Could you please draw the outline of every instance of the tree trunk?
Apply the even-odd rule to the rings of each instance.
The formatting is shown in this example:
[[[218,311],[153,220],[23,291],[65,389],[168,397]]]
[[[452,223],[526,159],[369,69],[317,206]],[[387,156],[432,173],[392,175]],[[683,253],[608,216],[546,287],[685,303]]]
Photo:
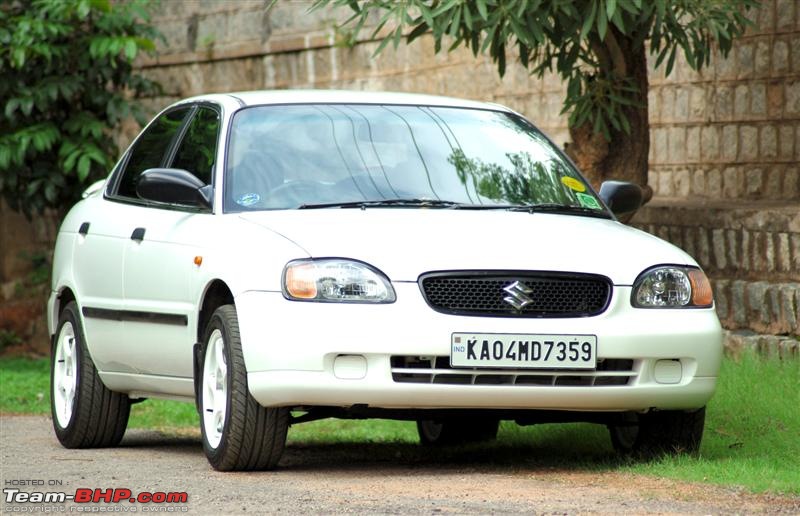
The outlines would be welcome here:
[[[648,80],[645,43],[637,44],[630,38],[610,29],[602,50],[611,61],[617,74],[632,78],[638,89],[635,99],[639,106],[625,106],[623,110],[630,124],[630,134],[610,128],[611,141],[607,141],[603,135],[594,133],[591,122],[584,123],[581,127],[569,127],[572,143],[568,147],[568,153],[596,189],[604,180],[613,179],[628,181],[638,184],[643,188],[644,202],[649,201],[652,196],[652,189],[647,185],[648,177],[648,161],[650,141],[647,100]]]

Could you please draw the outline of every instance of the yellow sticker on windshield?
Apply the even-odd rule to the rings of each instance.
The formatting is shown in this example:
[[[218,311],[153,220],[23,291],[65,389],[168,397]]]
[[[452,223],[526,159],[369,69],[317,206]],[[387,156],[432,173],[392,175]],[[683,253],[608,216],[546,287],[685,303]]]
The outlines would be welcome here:
[[[586,188],[584,184],[578,180],[571,177],[566,176],[561,178],[561,182],[566,186],[572,190],[578,192],[585,192]]]

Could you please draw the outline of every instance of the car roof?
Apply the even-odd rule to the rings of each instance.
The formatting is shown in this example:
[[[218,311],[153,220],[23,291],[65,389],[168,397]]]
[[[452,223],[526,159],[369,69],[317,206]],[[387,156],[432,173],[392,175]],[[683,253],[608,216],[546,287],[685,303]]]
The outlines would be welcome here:
[[[440,96],[408,93],[336,90],[293,90],[272,90],[233,92],[228,94],[204,95],[187,99],[182,102],[209,100],[217,100],[221,96],[233,97],[246,106],[284,104],[337,103],[370,104],[418,105],[441,106],[496,110],[510,112],[508,108],[497,104]]]

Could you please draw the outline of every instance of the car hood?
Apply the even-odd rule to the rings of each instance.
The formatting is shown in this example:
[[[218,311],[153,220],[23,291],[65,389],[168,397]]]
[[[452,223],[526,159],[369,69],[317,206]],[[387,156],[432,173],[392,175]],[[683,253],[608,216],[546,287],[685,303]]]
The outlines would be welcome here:
[[[277,233],[297,244],[311,257],[339,257],[357,259],[381,269],[393,281],[416,281],[423,272],[445,270],[534,270],[596,273],[609,277],[617,285],[631,285],[642,270],[658,264],[675,264],[696,265],[695,261],[682,250],[658,238],[615,221],[584,216],[523,212],[393,208],[333,209],[272,211],[243,213],[240,217]]]

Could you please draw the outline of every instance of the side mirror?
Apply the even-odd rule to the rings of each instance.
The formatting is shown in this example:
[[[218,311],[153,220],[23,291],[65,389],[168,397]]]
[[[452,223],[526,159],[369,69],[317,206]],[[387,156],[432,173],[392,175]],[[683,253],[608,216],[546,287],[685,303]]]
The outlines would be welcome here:
[[[211,207],[213,187],[205,184],[195,176],[186,170],[171,168],[153,168],[144,171],[140,176],[136,188],[137,195],[143,199],[165,203],[207,208]]]
[[[614,214],[619,217],[627,215],[626,220],[630,218],[642,205],[643,194],[641,187],[633,183],[622,181],[612,181],[603,181],[599,193],[600,197]]]

